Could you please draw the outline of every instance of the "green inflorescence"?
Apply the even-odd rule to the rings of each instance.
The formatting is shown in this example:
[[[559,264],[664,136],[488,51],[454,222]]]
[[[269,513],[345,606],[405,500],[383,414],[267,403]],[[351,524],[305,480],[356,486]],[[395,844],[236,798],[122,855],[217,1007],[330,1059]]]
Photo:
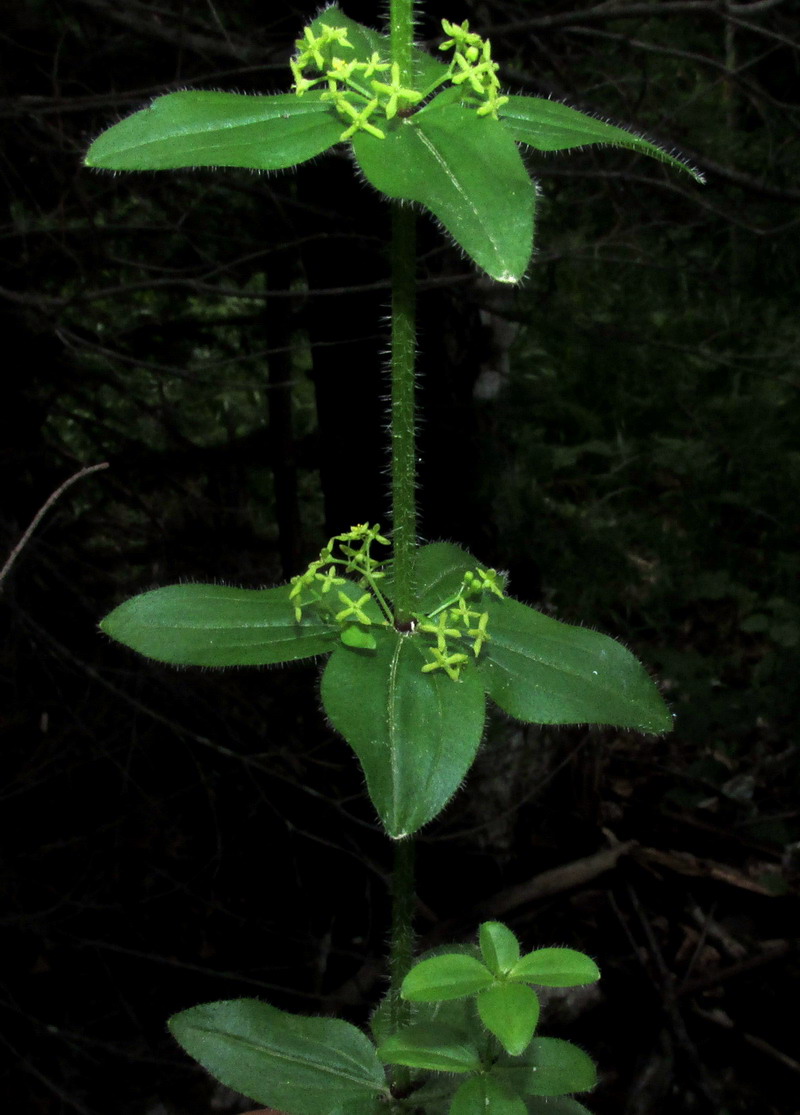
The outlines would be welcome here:
[[[488,631],[489,613],[471,607],[484,593],[488,592],[502,599],[504,595],[499,573],[478,567],[473,571],[465,572],[458,592],[427,616],[418,617],[418,631],[435,637],[437,645],[426,648],[431,660],[421,669],[427,673],[441,668],[454,680],[458,680],[461,671],[471,659],[464,651],[465,640],[473,659],[477,659],[484,645],[491,638]],[[432,622],[438,615],[438,622]]]
[[[378,583],[387,576],[388,558],[376,558],[371,551],[374,545],[389,546],[389,541],[380,532],[379,525],[357,524],[349,531],[333,537],[304,572],[291,579],[289,597],[293,604],[297,622],[301,622],[304,609],[310,609],[340,627],[343,644],[361,649],[375,649],[376,643],[368,628],[394,626],[392,610]],[[479,656],[489,638],[489,613],[475,606],[486,592],[503,599],[503,582],[496,570],[477,567],[464,573],[458,591],[428,614],[415,614],[412,634],[427,637],[425,649],[428,660],[420,669],[426,673],[441,669],[454,681],[458,681],[462,670]],[[345,574],[356,575],[358,587],[365,590],[360,596],[351,595],[342,587],[349,583]]]
[[[477,109],[478,116],[490,115],[497,119],[497,109],[507,102],[509,98],[500,94],[500,84],[497,74],[499,67],[491,58],[491,44],[469,29],[469,22],[465,20],[460,26],[446,20],[442,20],[443,30],[451,37],[439,46],[440,50],[455,50],[450,69],[449,79],[455,86],[467,83],[472,90],[484,99]]]
[[[347,126],[340,136],[340,141],[347,141],[360,129],[382,140],[387,134],[377,121],[389,121],[398,115],[408,115],[410,110],[424,101],[442,84],[448,81],[464,89],[464,99],[473,104],[478,97],[477,115],[497,117],[497,109],[509,99],[500,95],[500,84],[497,76],[498,64],[492,61],[490,42],[469,31],[468,20],[459,25],[442,20],[443,30],[451,37],[439,46],[441,50],[453,50],[454,54],[446,75],[424,90],[419,90],[402,85],[399,65],[383,58],[375,51],[368,60],[345,59],[337,52],[355,50],[348,40],[347,29],[320,23],[320,32],[316,33],[308,25],[296,45],[298,52],[290,62],[296,95],[301,95],[317,87],[323,87],[322,98],[331,102]],[[316,72],[317,76],[309,76],[308,71]],[[381,79],[388,72],[389,81]]]
[[[381,535],[379,525],[357,524],[348,531],[330,539],[316,560],[312,561],[303,573],[291,578],[289,597],[294,603],[295,618],[300,623],[303,608],[313,606],[320,613],[339,623],[357,622],[369,626],[373,621],[363,610],[368,601],[375,598],[389,623],[392,617],[391,611],[376,582],[386,576],[384,568],[389,559],[376,559],[371,552],[373,544],[390,545],[389,540]],[[369,590],[358,601],[354,601],[338,587],[347,583],[346,578],[337,575],[337,568],[346,574],[355,574],[362,586],[368,586]],[[330,594],[336,588],[334,604]]]

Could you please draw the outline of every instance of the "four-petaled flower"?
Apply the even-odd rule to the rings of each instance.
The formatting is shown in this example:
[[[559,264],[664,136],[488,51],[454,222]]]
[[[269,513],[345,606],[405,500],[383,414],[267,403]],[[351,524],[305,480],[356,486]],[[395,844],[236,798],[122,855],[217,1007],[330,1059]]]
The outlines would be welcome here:
[[[400,68],[398,63],[392,63],[391,68],[391,80],[389,84],[372,80],[371,85],[374,91],[388,95],[389,99],[384,106],[386,118],[391,119],[397,114],[399,101],[406,101],[410,103],[415,103],[422,99],[422,94],[416,90],[403,87],[400,83]]]
[[[427,673],[442,668],[453,681],[459,681],[460,671],[469,660],[466,654],[460,653],[446,654],[437,647],[427,648],[435,660],[422,666],[422,672]]]
[[[447,638],[460,638],[462,633],[457,628],[448,628],[445,613],[441,613],[437,624],[427,623],[419,623],[418,630],[425,633],[436,635],[438,650],[443,651],[447,648]]]
[[[363,611],[364,606],[373,599],[371,592],[366,593],[357,601],[353,601],[344,593],[340,591],[336,593],[340,601],[347,606],[335,615],[335,620],[338,624],[352,616],[358,622],[366,625],[370,625],[372,621],[368,615]]]
[[[345,583],[345,578],[335,577],[335,568],[332,564],[326,573],[316,573],[317,580],[321,582],[320,587],[322,593],[327,593],[333,586]]]

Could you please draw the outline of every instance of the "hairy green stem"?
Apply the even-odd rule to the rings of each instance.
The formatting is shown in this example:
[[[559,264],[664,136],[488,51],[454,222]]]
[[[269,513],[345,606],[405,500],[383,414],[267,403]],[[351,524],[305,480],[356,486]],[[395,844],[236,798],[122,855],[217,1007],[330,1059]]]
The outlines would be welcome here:
[[[415,401],[414,369],[416,338],[415,303],[416,290],[415,217],[411,209],[392,202],[391,267],[391,404],[390,417],[393,568],[395,619],[396,624],[409,622],[417,604],[414,580],[417,536],[416,486]],[[410,1006],[400,998],[400,987],[413,959],[414,859],[413,838],[409,837],[395,844],[395,860],[392,884],[392,919],[389,963],[390,975],[389,1009],[391,1031],[395,1032],[410,1021]],[[413,0],[390,0],[390,27],[392,61],[399,65],[401,83],[412,84]],[[410,1074],[407,1068],[399,1066],[394,1069],[392,1082],[395,1095],[402,1095],[409,1088]]]
[[[390,988],[389,997],[390,1028],[394,1033],[411,1022],[411,1005],[400,997],[400,987],[412,963],[413,958],[414,938],[412,923],[414,908],[414,857],[415,847],[413,836],[395,843],[395,858],[392,882],[392,908],[391,949],[389,961]],[[394,1066],[392,1073],[393,1094],[401,1097],[407,1090],[412,1076],[406,1067]]]
[[[413,20],[414,0],[391,0],[390,7],[390,37],[392,61],[399,65],[401,85],[411,86],[412,68]]]
[[[416,608],[416,596],[414,582],[414,561],[417,540],[415,414],[415,392],[414,371],[415,349],[415,217],[411,209],[392,202],[391,410],[390,415],[391,453],[392,523],[394,598],[396,623],[408,622]]]

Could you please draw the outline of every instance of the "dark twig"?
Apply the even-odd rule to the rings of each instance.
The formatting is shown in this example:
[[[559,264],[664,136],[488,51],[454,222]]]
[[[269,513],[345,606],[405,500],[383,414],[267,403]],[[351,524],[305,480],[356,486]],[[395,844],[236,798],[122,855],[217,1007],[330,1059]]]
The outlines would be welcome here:
[[[109,462],[104,462],[80,470],[65,481],[51,494],[36,514],[26,530],[11,552],[0,572],[0,591],[2,591],[2,585],[17,558],[48,511],[68,488],[81,479],[91,474],[109,467]]]

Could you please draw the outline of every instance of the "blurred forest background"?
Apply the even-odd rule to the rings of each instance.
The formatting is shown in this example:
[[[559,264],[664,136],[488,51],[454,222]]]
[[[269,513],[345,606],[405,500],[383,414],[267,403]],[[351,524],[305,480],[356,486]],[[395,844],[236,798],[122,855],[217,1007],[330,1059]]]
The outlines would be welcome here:
[[[353,173],[343,147],[294,173],[266,176],[234,171],[111,176],[82,169],[81,156],[95,134],[161,92],[187,87],[286,92],[292,45],[316,5],[225,0],[22,0],[7,6],[0,46],[3,190],[0,312],[5,374],[0,420],[0,542],[7,555],[47,496],[80,467],[110,463],[66,492],[17,559],[2,586],[3,972],[0,990],[10,1109],[32,1115],[197,1115],[253,1107],[209,1083],[165,1034],[166,1016],[196,1002],[256,994],[284,1008],[365,1020],[381,987],[391,851],[362,795],[358,763],[319,714],[314,663],[280,671],[182,672],[144,662],[98,635],[97,620],[133,592],[189,578],[263,587],[300,570],[328,536],[362,520],[387,522],[384,380],[388,209]],[[565,943],[596,955],[605,975],[596,995],[556,997],[543,1026],[582,1044],[600,1061],[601,1085],[588,1104],[598,1115],[700,1112],[798,1113],[796,1018],[800,838],[798,729],[800,384],[800,20],[793,0],[431,0],[418,39],[435,47],[441,17],[470,22],[492,41],[504,85],[594,111],[683,150],[708,176],[706,188],[647,159],[607,149],[527,159],[541,184],[536,256],[526,283],[509,290],[476,275],[427,218],[420,220],[422,535],[466,545],[486,564],[510,570],[512,593],[552,614],[621,637],[658,677],[677,719],[669,739],[598,730],[534,730],[494,716],[468,785],[419,840],[420,943],[469,938],[481,917],[504,917],[528,946]],[[342,0],[351,18],[380,24],[385,4]]]

